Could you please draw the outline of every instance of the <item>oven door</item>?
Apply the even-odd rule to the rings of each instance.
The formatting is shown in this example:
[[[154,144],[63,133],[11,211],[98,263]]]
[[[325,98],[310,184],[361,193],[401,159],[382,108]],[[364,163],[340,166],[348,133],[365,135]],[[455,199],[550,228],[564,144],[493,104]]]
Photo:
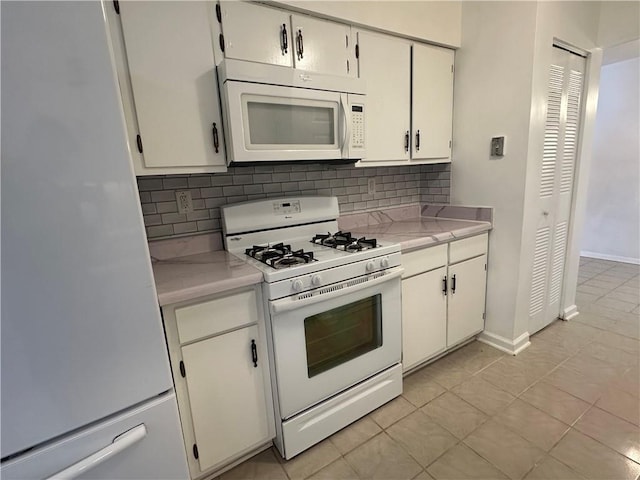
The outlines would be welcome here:
[[[279,408],[282,419],[286,419],[307,408],[350,387],[401,361],[401,276],[403,269],[399,267],[381,272],[356,278],[301,294],[269,302],[270,310]]]

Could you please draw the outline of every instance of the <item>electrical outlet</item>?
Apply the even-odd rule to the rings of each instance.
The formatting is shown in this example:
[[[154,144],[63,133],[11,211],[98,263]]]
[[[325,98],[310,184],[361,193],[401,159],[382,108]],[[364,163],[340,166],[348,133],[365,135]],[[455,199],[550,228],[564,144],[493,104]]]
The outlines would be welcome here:
[[[193,212],[193,203],[191,193],[188,191],[176,191],[176,202],[177,200],[178,213],[188,213]]]
[[[368,179],[368,194],[374,194],[376,191],[376,186],[375,177],[372,177]]]

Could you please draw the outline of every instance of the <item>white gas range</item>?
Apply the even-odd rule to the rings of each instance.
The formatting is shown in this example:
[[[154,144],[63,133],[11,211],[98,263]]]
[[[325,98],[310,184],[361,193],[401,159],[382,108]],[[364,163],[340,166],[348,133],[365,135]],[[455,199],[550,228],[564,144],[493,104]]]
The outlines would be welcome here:
[[[336,197],[289,197],[248,202],[222,207],[223,231],[226,249],[262,271],[264,275],[263,290],[267,320],[277,423],[276,445],[283,457],[289,459],[402,393],[401,344],[401,284],[400,247],[396,244],[381,244],[374,239],[354,238],[347,233],[338,231],[339,208]]]

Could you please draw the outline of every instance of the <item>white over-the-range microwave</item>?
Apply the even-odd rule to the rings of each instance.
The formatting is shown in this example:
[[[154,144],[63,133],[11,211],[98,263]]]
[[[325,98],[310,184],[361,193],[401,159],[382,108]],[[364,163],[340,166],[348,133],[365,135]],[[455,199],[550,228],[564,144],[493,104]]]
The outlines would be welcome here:
[[[308,72],[291,68],[236,60],[226,59],[217,67],[221,98],[228,164],[235,165],[251,163],[303,161],[315,161],[354,162],[365,157],[365,138],[366,98],[363,80]]]

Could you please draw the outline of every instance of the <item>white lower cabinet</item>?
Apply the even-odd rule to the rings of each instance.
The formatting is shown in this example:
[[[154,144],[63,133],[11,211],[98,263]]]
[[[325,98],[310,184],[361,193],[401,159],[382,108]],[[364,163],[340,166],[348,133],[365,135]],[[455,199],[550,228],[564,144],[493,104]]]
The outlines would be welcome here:
[[[486,254],[449,266],[448,280],[450,284],[450,291],[448,299],[447,348],[454,346],[470,336],[483,330],[484,322],[486,283]]]
[[[404,370],[412,368],[425,360],[444,351],[447,345],[447,303],[441,287],[446,273],[446,266],[408,278],[402,281],[403,356],[402,361]]]
[[[483,330],[486,289],[487,233],[462,240],[410,252],[402,255],[402,263],[405,270],[402,283],[403,371],[410,370],[466,340]]]
[[[163,307],[163,311],[181,419],[191,474],[194,479],[217,472],[271,441],[275,433],[269,372],[260,290],[256,286],[228,294],[192,302]]]

